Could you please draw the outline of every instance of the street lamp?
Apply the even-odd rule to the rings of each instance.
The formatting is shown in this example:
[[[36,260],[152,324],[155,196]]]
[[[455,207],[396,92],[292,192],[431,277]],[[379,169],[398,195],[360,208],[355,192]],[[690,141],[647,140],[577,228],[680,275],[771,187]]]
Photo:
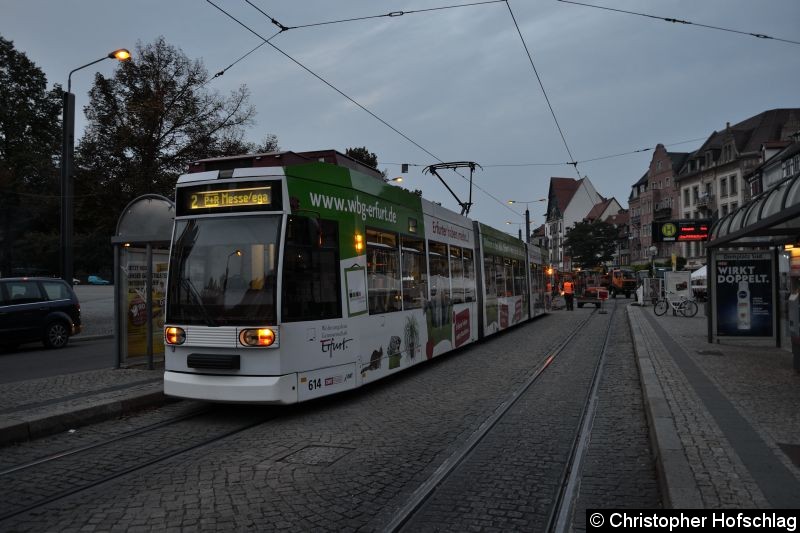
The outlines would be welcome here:
[[[656,277],[655,268],[654,264],[655,258],[658,252],[658,248],[654,245],[649,247],[649,251],[651,256],[651,265],[652,277],[654,278]]]
[[[60,222],[61,230],[60,242],[61,254],[61,274],[63,279],[71,285],[73,281],[72,237],[73,229],[73,197],[72,164],[74,149],[74,126],[75,98],[71,91],[71,75],[77,71],[107,59],[116,59],[120,61],[129,60],[131,56],[129,51],[125,49],[118,49],[103,57],[79,67],[69,72],[67,90],[63,95],[62,151],[61,156],[61,218]]]
[[[516,222],[506,221],[505,224],[510,225],[517,225],[518,227],[518,237],[521,241],[522,239],[522,223]]]
[[[530,242],[530,221],[529,204],[531,203],[548,201],[545,197],[537,200],[525,201],[513,200],[509,200],[506,202],[510,205],[517,203],[524,203],[526,206],[525,215],[525,219],[526,235],[525,242]]]
[[[235,256],[240,257],[242,256],[242,250],[236,249],[227,256],[226,262],[226,266],[222,292],[224,297],[226,292],[228,279],[229,269],[229,264],[231,257],[235,255]]]

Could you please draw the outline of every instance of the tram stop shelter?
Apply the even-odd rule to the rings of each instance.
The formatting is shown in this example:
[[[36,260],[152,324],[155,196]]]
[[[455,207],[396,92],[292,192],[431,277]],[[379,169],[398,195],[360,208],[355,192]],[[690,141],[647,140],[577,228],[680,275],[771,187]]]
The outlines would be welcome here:
[[[711,228],[707,247],[708,285],[711,307],[708,322],[708,341],[712,343],[715,334],[719,340],[720,333],[742,336],[761,337],[774,336],[776,346],[780,348],[782,339],[786,347],[791,340],[795,370],[800,370],[800,173],[780,181],[737,209],[716,221]],[[772,335],[765,335],[766,330],[757,331],[758,320],[765,322],[767,315],[771,321]],[[727,311],[734,319],[727,333],[720,326]],[[768,279],[770,288],[759,288],[758,283]],[[735,285],[726,291],[724,283],[732,281]],[[770,309],[763,303],[766,298],[770,300]],[[753,295],[760,290],[759,297]]]
[[[146,194],[135,199],[126,206],[119,218],[115,234],[111,239],[114,255],[114,331],[117,368],[146,364],[149,369],[155,368],[156,361],[163,362],[164,351],[163,336],[165,294],[169,249],[175,214],[174,202],[162,196],[153,194]]]

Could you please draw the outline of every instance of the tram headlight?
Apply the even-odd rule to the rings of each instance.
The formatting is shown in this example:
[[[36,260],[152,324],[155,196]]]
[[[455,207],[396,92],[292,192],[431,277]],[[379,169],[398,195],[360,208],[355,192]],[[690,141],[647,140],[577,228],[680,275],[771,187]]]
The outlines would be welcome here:
[[[275,340],[275,334],[273,330],[268,328],[260,328],[256,329],[246,329],[241,331],[239,335],[239,340],[242,345],[246,346],[263,347],[267,347],[273,344]]]
[[[164,337],[167,344],[174,345],[180,345],[184,343],[186,339],[185,331],[181,328],[177,327],[166,327],[164,333]]]

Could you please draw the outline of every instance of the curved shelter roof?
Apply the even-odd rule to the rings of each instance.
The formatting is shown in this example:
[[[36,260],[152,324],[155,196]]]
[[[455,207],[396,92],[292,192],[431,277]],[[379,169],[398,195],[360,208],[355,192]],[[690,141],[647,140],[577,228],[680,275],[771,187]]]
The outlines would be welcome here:
[[[765,247],[796,243],[800,232],[800,174],[781,181],[774,187],[760,194],[747,203],[716,221],[711,227],[709,248],[732,247]]]
[[[145,194],[135,199],[128,204],[119,217],[115,234],[112,238],[112,243],[131,243],[135,244],[152,243],[169,243],[171,236],[175,212],[173,202],[163,196],[152,194]]]

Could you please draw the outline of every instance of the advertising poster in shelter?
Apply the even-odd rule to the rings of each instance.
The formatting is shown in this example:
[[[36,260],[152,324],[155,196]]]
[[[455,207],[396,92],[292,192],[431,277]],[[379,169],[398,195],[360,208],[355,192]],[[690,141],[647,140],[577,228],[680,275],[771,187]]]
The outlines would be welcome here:
[[[125,298],[123,302],[127,332],[126,338],[127,358],[138,357],[143,357],[147,355],[147,324],[149,318],[152,322],[153,340],[153,354],[164,354],[163,336],[165,291],[168,263],[168,252],[159,250],[153,250],[152,257],[152,316],[148,317],[146,307],[146,254],[144,249],[133,249],[127,248],[123,260],[123,267],[125,274],[122,280]]]
[[[670,300],[676,302],[680,301],[681,297],[690,298],[692,297],[692,293],[690,285],[691,281],[691,272],[687,271],[667,271],[665,274],[665,289]]]
[[[717,254],[714,263],[713,274],[715,286],[716,334],[720,336],[736,336],[769,337],[774,335],[775,302],[774,298],[773,257],[770,252],[730,252]]]

